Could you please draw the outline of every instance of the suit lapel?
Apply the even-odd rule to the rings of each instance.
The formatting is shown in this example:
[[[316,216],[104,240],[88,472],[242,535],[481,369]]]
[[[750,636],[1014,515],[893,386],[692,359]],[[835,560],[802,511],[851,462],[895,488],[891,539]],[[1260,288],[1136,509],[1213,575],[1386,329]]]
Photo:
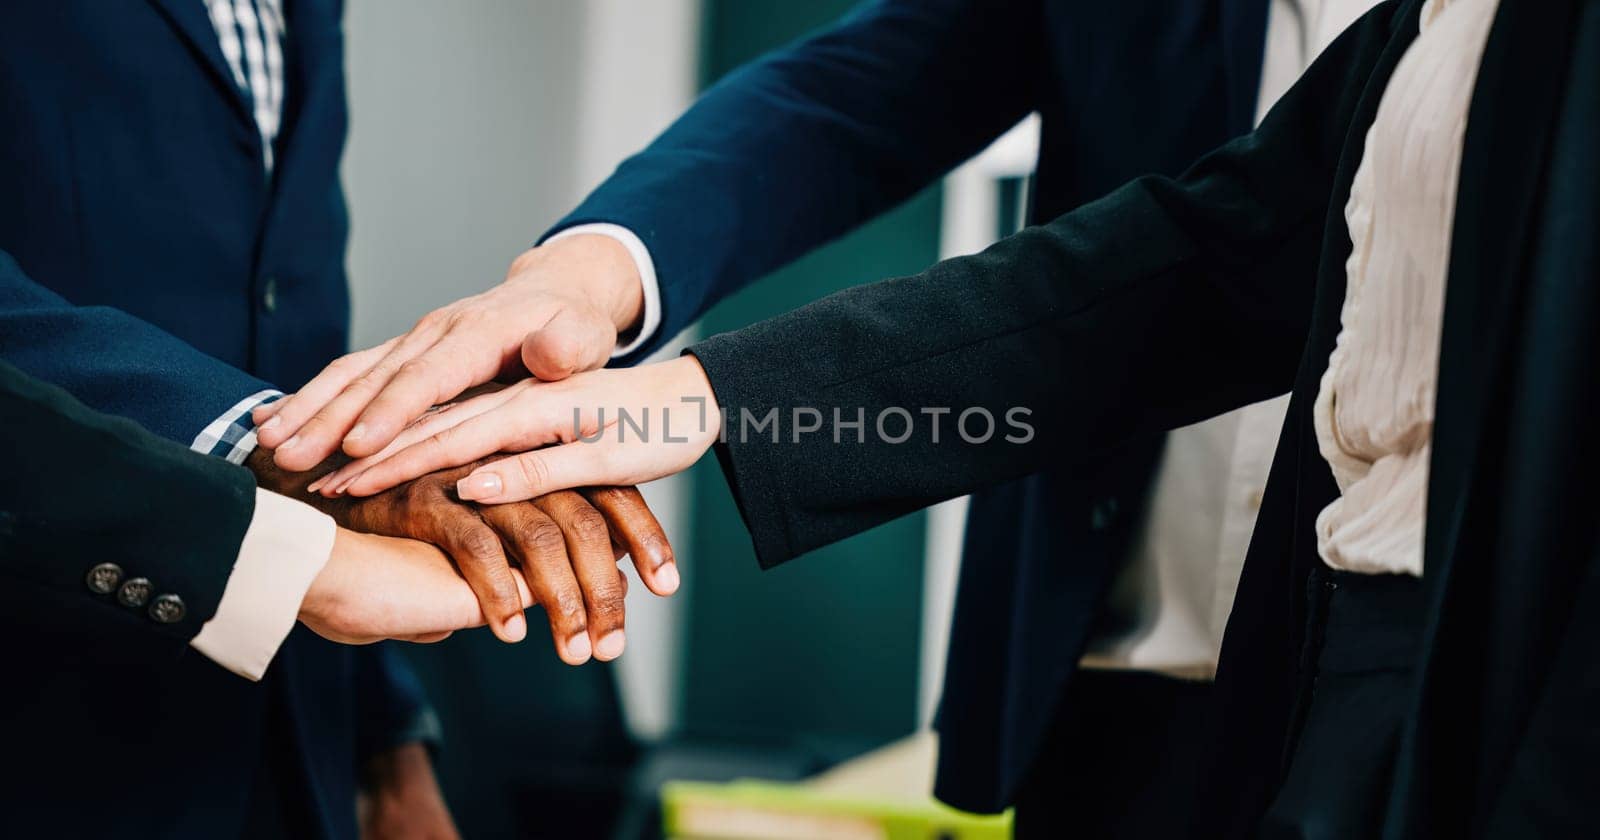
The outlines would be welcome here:
[[[195,55],[233,106],[239,116],[253,124],[251,109],[222,53],[216,30],[210,19],[204,0],[149,0],[161,13]]]
[[[1461,530],[1469,486],[1495,384],[1505,378],[1504,345],[1519,275],[1526,263],[1534,203],[1539,191],[1567,65],[1573,0],[1541,0],[1537,3],[1502,0],[1477,79],[1465,137],[1445,304],[1429,494],[1424,566],[1438,591],[1439,581],[1447,577]]]

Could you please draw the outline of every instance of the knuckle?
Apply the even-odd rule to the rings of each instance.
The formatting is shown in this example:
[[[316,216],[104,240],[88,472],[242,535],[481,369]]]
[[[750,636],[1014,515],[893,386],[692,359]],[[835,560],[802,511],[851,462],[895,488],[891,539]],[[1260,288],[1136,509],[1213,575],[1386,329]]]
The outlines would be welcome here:
[[[447,309],[435,309],[424,314],[416,321],[413,327],[413,332],[425,332],[446,325],[451,314]]]
[[[577,510],[571,518],[569,525],[576,539],[581,542],[587,544],[600,543],[609,545],[610,535],[607,524],[603,516],[591,508]]]
[[[528,531],[527,536],[528,541],[541,556],[549,556],[565,550],[565,541],[563,533],[558,526],[551,522],[542,522],[535,525]]]
[[[624,590],[621,584],[614,580],[593,586],[590,591],[592,603],[591,615],[596,619],[608,623],[619,623],[625,613]]]
[[[513,462],[526,489],[536,491],[549,485],[549,472],[548,467],[541,458],[536,457],[532,452],[514,458]]]
[[[426,446],[430,448],[442,450],[447,449],[456,436],[456,426],[450,426],[429,434],[425,441]]]
[[[462,551],[477,563],[486,564],[496,561],[500,555],[501,543],[494,533],[485,528],[464,528],[457,538],[457,543]]]
[[[418,356],[407,361],[400,365],[396,375],[420,378],[427,376],[432,366],[426,356]]]
[[[336,359],[327,366],[327,370],[334,373],[345,374],[350,373],[361,364],[361,360],[354,354],[347,354]]]
[[[553,603],[548,606],[547,610],[564,624],[573,625],[581,625],[586,617],[586,613],[581,595],[573,587],[565,587],[555,593],[553,597]]]
[[[484,319],[477,306],[463,306],[455,309],[449,313],[445,323],[448,332],[472,326],[479,323]],[[476,297],[470,300],[477,302]]]
[[[349,387],[345,389],[345,393],[372,391],[378,390],[388,379],[387,371],[381,366],[373,366],[354,379]]]
[[[659,564],[671,563],[675,561],[674,552],[670,543],[661,533],[652,533],[640,538],[640,548]]]

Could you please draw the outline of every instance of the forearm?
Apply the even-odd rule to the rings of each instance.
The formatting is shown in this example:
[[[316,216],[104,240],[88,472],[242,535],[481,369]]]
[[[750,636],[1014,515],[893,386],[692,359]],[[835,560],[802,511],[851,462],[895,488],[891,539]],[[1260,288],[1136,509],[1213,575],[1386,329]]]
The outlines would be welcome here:
[[[112,308],[75,306],[29,279],[10,256],[0,251],[0,357],[30,375],[63,388],[92,409],[133,419],[151,432],[188,447],[199,432],[241,398],[269,389],[270,385],[200,352],[156,327]]]
[[[971,260],[939,266],[920,276],[848,290],[789,315],[693,346],[728,420],[719,454],[757,544],[758,558],[769,566],[924,506],[1036,471],[1046,458],[1091,456],[1129,439],[1195,421],[1288,390],[1304,343],[1313,273],[1302,263],[1299,283],[1285,283],[1271,312],[1243,313],[1203,277],[1201,255],[1185,246],[1146,266],[1123,254],[1126,272],[1115,289],[1104,288],[1105,272],[1086,272],[1061,253],[1062,232],[1039,230]],[[1317,227],[1307,221],[1289,237],[1290,249],[1305,253]],[[751,426],[772,415],[781,427],[776,441]],[[817,433],[796,434],[806,412],[823,425]],[[840,427],[841,422],[865,422],[864,432]]]
[[[774,563],[921,506],[1036,470],[1040,458],[1095,454],[1128,439],[1182,425],[1282,392],[1291,386],[1307,335],[1338,153],[1357,99],[1388,31],[1387,6],[1337,42],[1256,133],[1221,148],[1176,179],[1146,177],[1072,213],[1003,241],[979,255],[944,262],[920,275],[847,290],[794,312],[693,346],[730,421],[730,440],[719,450],[764,564]],[[864,410],[871,438],[877,416],[901,409],[921,423],[906,441],[885,446],[838,445],[828,433],[802,438],[734,435],[744,414],[788,418],[797,409],[854,419]],[[970,408],[1001,422],[1012,409],[1026,409],[1035,436],[1016,443],[997,434],[976,445],[963,440],[955,423]],[[945,410],[937,440],[930,410]]]
[[[664,338],[671,336],[722,296],[908,198],[1011,126],[1035,106],[1038,2],[951,0],[871,2],[829,29],[751,63],[716,85],[649,147],[628,161],[554,230],[588,222],[614,222],[636,233],[650,251],[662,284]]]

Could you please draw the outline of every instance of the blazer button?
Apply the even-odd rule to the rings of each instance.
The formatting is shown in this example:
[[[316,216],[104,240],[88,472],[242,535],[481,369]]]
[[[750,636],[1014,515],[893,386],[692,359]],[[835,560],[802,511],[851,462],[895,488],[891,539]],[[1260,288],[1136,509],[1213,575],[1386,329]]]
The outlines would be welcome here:
[[[275,312],[277,307],[277,296],[276,292],[277,280],[276,276],[267,276],[263,282],[262,297],[262,305],[265,311],[270,314]]]
[[[86,575],[86,585],[91,592],[102,595],[109,594],[116,590],[122,578],[123,570],[119,565],[109,562],[105,562],[93,566]]]
[[[186,610],[184,603],[179,596],[172,594],[163,594],[156,597],[151,603],[149,609],[149,616],[158,623],[169,624],[178,622],[184,617]]]
[[[117,599],[122,605],[133,608],[143,607],[148,601],[154,587],[149,579],[142,577],[134,577],[125,581],[117,591]]]

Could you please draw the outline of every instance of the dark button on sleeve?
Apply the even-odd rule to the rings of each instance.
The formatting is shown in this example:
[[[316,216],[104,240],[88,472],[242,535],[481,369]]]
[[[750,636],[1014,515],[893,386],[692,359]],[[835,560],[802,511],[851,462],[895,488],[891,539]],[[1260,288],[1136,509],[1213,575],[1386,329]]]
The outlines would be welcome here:
[[[109,594],[116,590],[122,579],[123,571],[119,565],[109,562],[105,562],[93,566],[86,575],[86,585],[91,592],[102,595]]]
[[[149,614],[152,619],[159,623],[169,624],[181,621],[186,612],[185,605],[179,596],[172,594],[163,594],[156,597],[151,603],[149,609]]]
[[[153,584],[148,578],[140,577],[134,577],[125,581],[117,591],[117,601],[125,606],[134,608],[143,607],[149,600],[153,590]]]

